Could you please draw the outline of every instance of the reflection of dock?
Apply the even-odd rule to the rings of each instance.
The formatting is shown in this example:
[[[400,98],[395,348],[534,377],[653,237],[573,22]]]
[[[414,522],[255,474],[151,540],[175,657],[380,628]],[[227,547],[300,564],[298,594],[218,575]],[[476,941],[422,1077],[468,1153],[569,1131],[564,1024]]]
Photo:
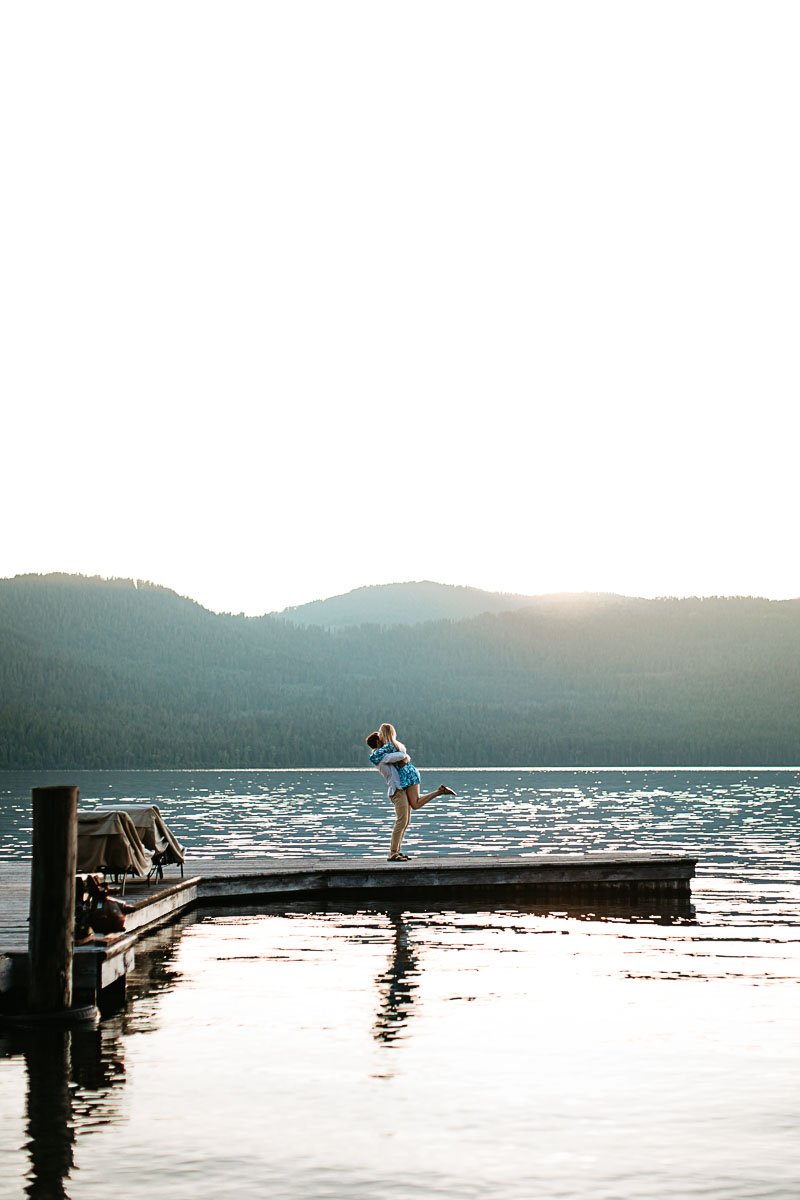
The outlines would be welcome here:
[[[29,1157],[29,1168],[23,1193],[32,1200],[67,1200],[74,1192],[66,1190],[75,1171],[75,1148],[85,1136],[124,1123],[128,1113],[121,1101],[127,1079],[124,1034],[143,1032],[157,1022],[155,1006],[144,1004],[125,1009],[109,1020],[67,1028],[57,1024],[7,1028],[0,1032],[0,1059],[23,1057],[27,1078],[25,1113],[26,1133],[25,1147]],[[177,948],[183,923],[176,922],[150,935],[137,953],[136,982],[140,998],[164,990],[173,982],[172,961]]]
[[[157,884],[128,883],[125,898],[136,906],[126,919],[126,931],[75,949],[73,972],[76,993],[92,999],[118,981],[122,983],[133,962],[136,943],[142,935],[198,903],[267,903],[302,900],[330,903],[340,900],[424,899],[426,903],[439,899],[472,897],[481,903],[554,904],[566,909],[591,902],[634,908],[651,905],[654,911],[688,904],[697,859],[683,855],[633,852],[520,857],[468,856],[419,857],[401,865],[370,858],[233,859],[188,862],[186,879],[168,878]],[[27,921],[30,863],[3,863],[0,879],[0,993],[23,988],[27,966]]]

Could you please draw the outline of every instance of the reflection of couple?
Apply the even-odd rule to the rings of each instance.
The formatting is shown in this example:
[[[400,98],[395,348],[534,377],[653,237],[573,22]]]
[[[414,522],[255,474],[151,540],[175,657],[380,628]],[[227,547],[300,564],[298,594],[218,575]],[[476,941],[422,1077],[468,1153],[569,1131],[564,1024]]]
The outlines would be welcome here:
[[[381,1000],[373,1029],[375,1039],[390,1046],[399,1039],[412,1010],[419,972],[417,956],[401,911],[388,910],[387,914],[394,936],[391,959],[386,971],[379,976],[377,982]]]
[[[388,795],[395,807],[396,819],[392,834],[388,862],[408,862],[409,856],[401,853],[400,847],[411,818],[411,811],[420,809],[431,800],[442,795],[454,796],[455,792],[446,785],[441,785],[431,793],[420,795],[420,775],[399,739],[393,725],[384,722],[378,730],[368,735],[366,741],[371,751],[368,758],[380,771],[388,784]]]

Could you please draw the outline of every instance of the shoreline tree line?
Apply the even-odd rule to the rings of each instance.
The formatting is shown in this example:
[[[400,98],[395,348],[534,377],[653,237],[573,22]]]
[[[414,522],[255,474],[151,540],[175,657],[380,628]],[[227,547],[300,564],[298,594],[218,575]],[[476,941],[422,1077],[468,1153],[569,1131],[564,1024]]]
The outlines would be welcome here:
[[[365,766],[364,735],[382,720],[392,720],[422,766],[796,765],[800,760],[800,602],[744,598],[634,600],[570,603],[563,599],[511,611],[409,625],[300,626],[278,616],[250,617],[215,614],[163,587],[72,576],[29,576],[0,581],[0,768],[340,767]]]

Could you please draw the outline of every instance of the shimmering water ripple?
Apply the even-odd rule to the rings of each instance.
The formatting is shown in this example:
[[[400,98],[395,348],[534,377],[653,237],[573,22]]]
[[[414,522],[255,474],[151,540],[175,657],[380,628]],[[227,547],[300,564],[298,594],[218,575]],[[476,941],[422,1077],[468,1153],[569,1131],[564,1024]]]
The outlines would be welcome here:
[[[457,798],[435,800],[414,817],[403,848],[411,854],[534,854],[626,850],[680,851],[696,854],[700,861],[695,891],[718,917],[729,916],[756,924],[797,923],[800,879],[800,772],[757,770],[706,771],[681,769],[630,771],[479,770],[424,771],[423,786],[430,788],[447,781],[458,790]],[[30,851],[30,788],[48,783],[73,782],[81,788],[81,807],[124,801],[157,803],[199,867],[203,858],[385,855],[393,814],[376,771],[72,772],[71,776],[0,772],[0,858],[26,858]]]
[[[650,848],[690,851],[701,857],[691,910],[492,908],[450,902],[438,911],[387,903],[327,908],[305,903],[237,911],[202,910],[159,932],[138,950],[126,1008],[93,1032],[0,1041],[0,1194],[100,1199],[113,1187],[168,1198],[279,1197],[283,1200],[485,1200],[683,1200],[795,1200],[800,1193],[800,789],[796,772],[446,772],[460,798],[433,804],[416,817],[408,848],[419,853],[523,853]],[[153,799],[195,856],[324,854],[383,854],[392,816],[376,775],[354,772],[228,772],[73,776],[86,799]],[[26,856],[29,779],[1,776],[4,857]],[[433,786],[446,774],[429,772],[424,781]]]

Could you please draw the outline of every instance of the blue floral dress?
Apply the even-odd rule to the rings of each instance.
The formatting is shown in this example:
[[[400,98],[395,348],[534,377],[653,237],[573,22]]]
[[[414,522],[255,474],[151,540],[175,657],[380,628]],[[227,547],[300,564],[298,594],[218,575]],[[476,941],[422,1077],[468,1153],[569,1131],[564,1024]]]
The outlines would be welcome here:
[[[421,782],[420,775],[413,763],[409,762],[408,764],[394,764],[399,776],[399,786],[403,789]],[[389,743],[378,748],[369,754],[370,761],[377,766],[387,754],[397,752],[396,747]]]

